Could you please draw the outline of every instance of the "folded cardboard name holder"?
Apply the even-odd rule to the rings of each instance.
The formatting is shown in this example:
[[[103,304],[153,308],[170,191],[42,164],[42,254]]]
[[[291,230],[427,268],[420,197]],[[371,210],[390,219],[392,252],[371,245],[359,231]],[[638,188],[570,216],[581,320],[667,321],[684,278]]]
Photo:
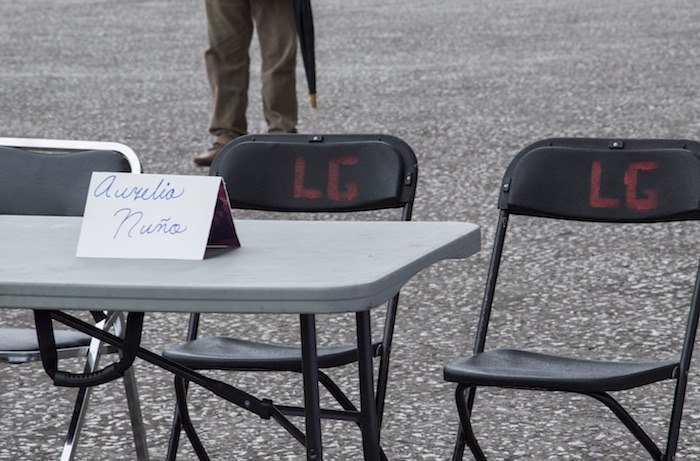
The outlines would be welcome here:
[[[222,177],[206,176],[163,175],[94,172],[90,183],[76,256],[90,258],[176,259],[199,260],[204,258],[207,246],[239,247],[240,243],[236,234],[228,197]]]

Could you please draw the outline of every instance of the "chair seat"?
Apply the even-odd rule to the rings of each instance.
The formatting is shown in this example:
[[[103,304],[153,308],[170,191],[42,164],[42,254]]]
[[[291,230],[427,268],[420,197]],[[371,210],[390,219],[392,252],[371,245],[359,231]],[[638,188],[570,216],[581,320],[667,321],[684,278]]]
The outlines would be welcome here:
[[[209,336],[178,345],[164,351],[162,356],[194,369],[250,370],[301,371],[302,364],[300,347],[296,346],[256,342],[234,338],[217,336]],[[320,368],[327,368],[345,365],[357,361],[357,347],[353,345],[318,347],[318,359]],[[373,349],[375,357],[381,343],[375,343]]]
[[[36,330],[32,328],[0,328],[0,362],[21,363],[40,360],[40,354]],[[90,343],[91,337],[81,332],[70,330],[57,330],[54,331],[58,351],[59,350],[72,349],[87,348]]]
[[[503,349],[496,349],[456,360],[444,367],[444,378],[449,381],[478,386],[489,386],[582,392],[599,392],[624,390],[674,377],[674,372],[679,365],[677,361],[639,362],[624,362],[598,361],[563,357],[521,350]]]

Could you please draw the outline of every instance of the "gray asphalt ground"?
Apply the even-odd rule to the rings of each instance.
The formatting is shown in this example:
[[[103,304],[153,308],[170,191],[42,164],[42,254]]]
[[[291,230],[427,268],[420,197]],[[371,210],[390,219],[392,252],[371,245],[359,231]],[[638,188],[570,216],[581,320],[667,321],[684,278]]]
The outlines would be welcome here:
[[[326,0],[313,2],[316,22],[319,108],[312,111],[307,104],[301,62],[299,66],[300,131],[307,133],[385,132],[405,139],[417,152],[421,170],[414,220],[466,220],[483,226],[483,252],[467,261],[444,262],[419,274],[404,288],[382,439],[390,460],[447,460],[451,455],[457,422],[452,385],[442,381],[442,364],[470,350],[496,217],[495,203],[501,174],[516,151],[535,140],[552,136],[700,138],[700,96],[696,80],[700,55],[700,4],[693,0]],[[134,148],[149,173],[207,174],[191,160],[212,141],[207,133],[209,97],[203,62],[206,38],[203,4],[198,0],[0,0],[0,136],[101,140],[122,142]],[[519,269],[505,272],[502,301],[524,303],[497,316],[491,345],[515,344],[546,349],[566,343],[568,352],[582,356],[641,358],[645,346],[662,355],[676,349],[663,343],[679,331],[666,325],[667,318],[681,316],[697,259],[697,227],[680,225],[641,234],[619,226],[550,225],[537,232],[525,221],[525,231],[512,235],[508,248],[525,247]],[[493,460],[645,460],[649,457],[600,404],[582,397],[494,390],[479,395],[476,429]],[[57,460],[76,391],[52,386],[38,364],[0,367],[0,460]],[[195,389],[193,414],[214,460],[304,460],[304,449],[275,424],[240,411]],[[77,457],[81,460],[133,460],[134,454],[121,385],[115,382],[97,389]],[[136,363],[152,460],[163,459],[173,407],[170,375],[140,360]],[[295,339],[298,330],[295,318],[207,317],[205,331]],[[700,460],[700,375],[692,373],[677,460]],[[664,437],[669,387],[661,385],[625,398],[655,437]],[[346,423],[324,424],[325,455],[328,460],[360,460],[359,431]],[[157,351],[184,338],[186,317],[178,315],[148,315],[144,344]],[[228,378],[239,385],[282,400],[300,398],[296,377],[240,374]],[[258,50],[255,46],[249,117],[251,132],[266,131],[260,111]],[[319,321],[325,339],[352,333],[337,318]],[[0,326],[30,325],[28,312],[3,311]],[[566,319],[581,327],[594,326],[594,334],[567,333],[561,326]],[[626,284],[642,290],[642,301],[630,304]],[[579,308],[544,306],[560,306],[572,295],[586,299]],[[179,460],[195,460],[191,447],[183,443]],[[617,338],[626,346],[614,355],[606,349]],[[347,369],[340,381],[351,384],[355,372]],[[630,317],[607,302],[633,308]],[[543,268],[544,261],[556,258],[556,268]],[[633,264],[627,253],[643,257]],[[600,245],[586,240],[598,236]]]

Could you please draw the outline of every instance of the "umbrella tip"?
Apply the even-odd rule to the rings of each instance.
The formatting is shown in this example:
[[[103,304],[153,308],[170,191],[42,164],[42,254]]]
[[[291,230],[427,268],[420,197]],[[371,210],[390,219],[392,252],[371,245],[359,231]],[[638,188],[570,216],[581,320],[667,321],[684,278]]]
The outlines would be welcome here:
[[[315,109],[317,106],[316,94],[315,93],[311,93],[310,96],[310,101],[311,107]]]

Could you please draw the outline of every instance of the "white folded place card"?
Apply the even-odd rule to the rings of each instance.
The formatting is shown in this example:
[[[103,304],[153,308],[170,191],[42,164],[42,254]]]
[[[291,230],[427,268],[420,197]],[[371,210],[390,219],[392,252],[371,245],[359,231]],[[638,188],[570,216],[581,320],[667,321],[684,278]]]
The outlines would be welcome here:
[[[240,246],[235,230],[227,193],[222,177],[94,172],[90,183],[77,251],[77,257],[203,260],[207,245]]]

